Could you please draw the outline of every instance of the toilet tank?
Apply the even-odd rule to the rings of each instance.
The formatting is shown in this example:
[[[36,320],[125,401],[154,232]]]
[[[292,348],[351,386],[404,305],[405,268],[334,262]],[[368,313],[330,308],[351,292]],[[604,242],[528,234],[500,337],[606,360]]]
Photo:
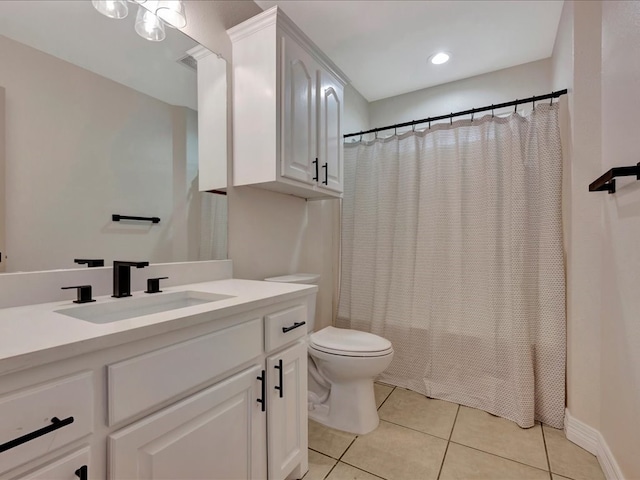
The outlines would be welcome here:
[[[319,285],[320,274],[304,273],[295,274],[266,278],[265,281],[282,283],[305,284]],[[317,294],[314,294],[309,297],[308,310],[307,332],[313,332],[314,330],[316,311],[316,300]]]

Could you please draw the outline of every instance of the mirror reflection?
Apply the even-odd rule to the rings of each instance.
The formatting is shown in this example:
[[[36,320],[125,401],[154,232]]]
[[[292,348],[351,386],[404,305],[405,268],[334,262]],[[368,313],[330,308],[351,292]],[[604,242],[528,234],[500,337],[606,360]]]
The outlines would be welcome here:
[[[131,2],[127,18],[114,20],[99,14],[90,2],[66,1],[1,1],[0,6],[0,118],[4,117],[4,142],[0,142],[0,161],[4,169],[4,183],[0,167],[0,201],[4,196],[4,223],[0,213],[0,272],[29,271],[79,267],[73,263],[76,258],[101,258],[109,266],[113,260],[149,261],[155,263],[219,259],[226,258],[226,196],[198,191],[198,155],[197,54],[203,47],[177,30],[167,27],[165,40],[156,43],[141,38],[134,29],[137,5]],[[112,222],[112,214],[160,218],[160,223],[127,220]]]

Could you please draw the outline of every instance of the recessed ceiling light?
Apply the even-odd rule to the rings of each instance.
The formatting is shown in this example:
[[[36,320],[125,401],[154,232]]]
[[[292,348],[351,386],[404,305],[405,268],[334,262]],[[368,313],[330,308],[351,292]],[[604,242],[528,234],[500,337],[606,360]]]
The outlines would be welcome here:
[[[450,55],[444,52],[440,52],[431,56],[430,60],[432,64],[439,65],[445,63],[450,59]]]

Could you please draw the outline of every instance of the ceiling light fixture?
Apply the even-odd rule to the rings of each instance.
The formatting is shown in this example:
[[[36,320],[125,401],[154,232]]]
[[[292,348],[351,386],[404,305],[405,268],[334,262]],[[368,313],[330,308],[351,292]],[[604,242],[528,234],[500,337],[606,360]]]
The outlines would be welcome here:
[[[160,0],[154,13],[169,26],[173,28],[184,28],[187,24],[186,20],[184,3],[180,0]]]
[[[166,36],[166,34],[163,23],[155,14],[147,10],[141,5],[138,8],[135,24],[135,31],[143,38],[150,41],[162,41]]]
[[[443,64],[447,62],[450,58],[449,54],[444,52],[440,52],[431,56],[430,59],[431,63],[437,65]]]
[[[92,0],[92,4],[97,11],[106,16],[110,18],[119,19],[125,18],[128,14],[128,9],[126,0]]]
[[[174,28],[182,28],[186,26],[187,22],[183,0],[92,0],[92,4],[97,11],[110,18],[120,19],[125,18],[128,14],[128,8],[127,3],[139,4],[134,29],[141,37],[151,41],[162,41],[166,36],[165,25]],[[141,4],[145,4],[144,8]]]

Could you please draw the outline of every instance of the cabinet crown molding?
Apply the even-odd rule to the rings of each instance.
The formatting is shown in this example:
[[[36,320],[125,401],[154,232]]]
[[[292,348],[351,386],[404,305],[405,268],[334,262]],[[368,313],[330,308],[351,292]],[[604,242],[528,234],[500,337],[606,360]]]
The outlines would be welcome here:
[[[227,30],[227,33],[233,43],[238,41],[268,27],[275,26],[288,34],[298,41],[301,46],[335,76],[344,85],[352,83],[345,73],[303,32],[284,12],[280,7],[275,6]]]

